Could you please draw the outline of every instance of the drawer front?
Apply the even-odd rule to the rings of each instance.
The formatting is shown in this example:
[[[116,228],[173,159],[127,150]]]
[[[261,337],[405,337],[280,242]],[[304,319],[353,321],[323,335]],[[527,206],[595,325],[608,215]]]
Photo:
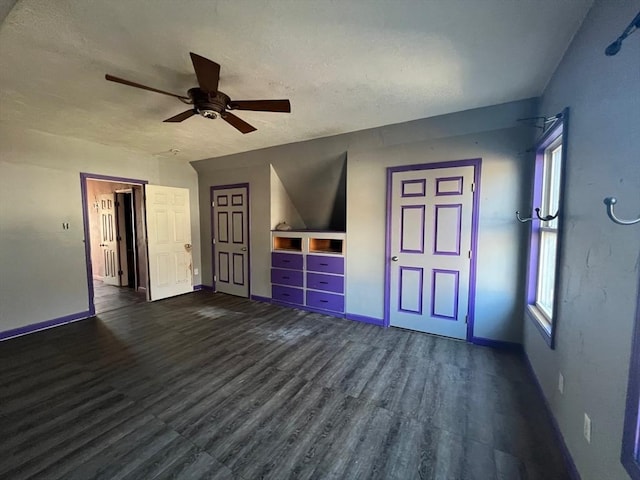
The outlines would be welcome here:
[[[316,273],[307,273],[307,288],[338,293],[344,293],[344,276],[327,275]]]
[[[301,289],[295,288],[276,285],[272,285],[272,299],[280,301],[289,303],[302,305],[304,296],[303,295],[303,290]]]
[[[303,258],[301,254],[296,254],[278,253],[272,252],[272,267],[280,268],[284,268],[298,270],[302,270],[303,266]]]
[[[275,269],[271,269],[271,283],[275,284],[286,285],[298,286],[303,287],[303,272],[300,270],[291,270],[277,269],[273,268]]]
[[[311,255],[306,255],[307,270],[311,271],[341,274],[344,274],[344,257],[334,257]]]
[[[334,312],[344,312],[344,296],[310,290],[306,292],[307,306]]]

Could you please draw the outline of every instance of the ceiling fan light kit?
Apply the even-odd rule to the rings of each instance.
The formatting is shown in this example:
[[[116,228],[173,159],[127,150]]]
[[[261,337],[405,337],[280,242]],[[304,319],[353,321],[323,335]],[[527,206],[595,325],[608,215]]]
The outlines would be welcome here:
[[[105,79],[114,82],[178,98],[182,102],[193,106],[193,108],[165,120],[163,122],[175,123],[184,121],[194,115],[199,115],[208,119],[215,119],[219,117],[244,134],[249,133],[257,129],[227,110],[241,110],[271,112],[290,113],[291,109],[289,100],[244,100],[232,101],[229,96],[218,90],[220,65],[206,58],[194,53],[190,53],[191,58],[199,86],[188,90],[188,97],[178,95],[106,74]]]

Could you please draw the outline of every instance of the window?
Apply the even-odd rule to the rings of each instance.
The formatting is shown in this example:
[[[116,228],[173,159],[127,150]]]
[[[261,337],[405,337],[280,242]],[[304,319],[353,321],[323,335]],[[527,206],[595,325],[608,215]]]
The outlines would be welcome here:
[[[627,396],[626,414],[625,418],[621,460],[633,480],[640,480],[640,293],[639,291],[638,299],[636,325],[631,355]]]
[[[553,348],[556,301],[555,294],[557,282],[558,254],[561,242],[560,226],[562,221],[560,213],[561,207],[563,176],[566,160],[566,134],[568,110],[565,109],[555,122],[545,132],[537,144],[533,194],[533,208],[538,209],[539,217],[535,213],[531,226],[528,289],[528,310],[529,314],[549,345]]]

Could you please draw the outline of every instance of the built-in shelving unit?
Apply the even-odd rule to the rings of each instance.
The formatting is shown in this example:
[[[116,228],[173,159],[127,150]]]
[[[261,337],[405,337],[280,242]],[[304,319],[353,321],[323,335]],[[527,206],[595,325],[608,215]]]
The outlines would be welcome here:
[[[278,303],[344,317],[345,305],[344,293],[345,289],[345,232],[292,231],[288,232],[274,231],[272,235],[272,267],[271,272],[272,300]]]
[[[287,251],[302,252],[302,237],[298,236],[283,236],[275,233],[272,237],[273,251]]]

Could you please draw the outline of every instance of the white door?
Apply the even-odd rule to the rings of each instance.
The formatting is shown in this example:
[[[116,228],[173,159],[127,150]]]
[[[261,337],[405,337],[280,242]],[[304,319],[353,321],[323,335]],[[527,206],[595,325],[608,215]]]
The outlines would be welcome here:
[[[110,285],[120,286],[119,263],[115,201],[115,197],[113,193],[99,195],[100,227],[100,248],[102,253],[103,271],[103,282]]]
[[[397,171],[392,173],[391,189],[390,248],[389,317],[391,325],[465,340],[467,333],[467,318],[469,306],[474,185],[474,166],[463,166],[420,170]]]
[[[145,186],[149,273],[150,299],[157,300],[193,291],[190,214],[188,189],[151,185]]]
[[[216,291],[243,297],[249,297],[248,270],[249,266],[248,209],[248,195],[247,186],[229,188],[223,187],[213,187],[212,191],[213,203],[212,207],[213,213],[214,273],[214,282]]]

